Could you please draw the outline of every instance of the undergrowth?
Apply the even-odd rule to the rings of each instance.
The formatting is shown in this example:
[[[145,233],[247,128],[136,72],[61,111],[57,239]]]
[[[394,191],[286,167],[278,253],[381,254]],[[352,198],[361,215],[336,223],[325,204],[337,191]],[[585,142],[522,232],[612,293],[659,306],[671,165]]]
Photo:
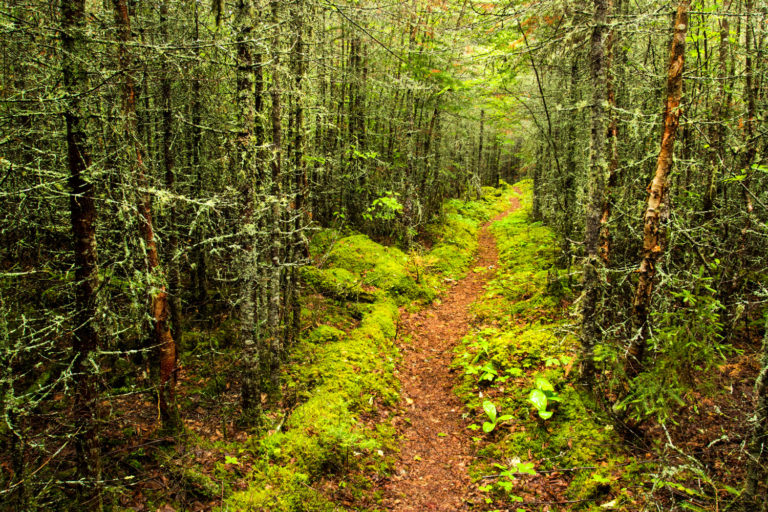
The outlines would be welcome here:
[[[568,308],[571,292],[555,266],[556,244],[554,234],[546,227],[529,219],[531,183],[519,182],[521,208],[491,226],[500,251],[499,268],[482,297],[473,307],[477,318],[475,327],[456,349],[455,366],[463,370],[463,377],[457,389],[475,421],[470,428],[476,431],[474,439],[478,456],[470,471],[477,481],[487,509],[538,510],[564,509],[573,510],[634,510],[631,483],[638,464],[623,449],[609,422],[598,416],[583,391],[575,386],[576,341],[568,332]],[[492,427],[487,426],[489,416],[496,416],[496,410],[505,421],[495,419]]]

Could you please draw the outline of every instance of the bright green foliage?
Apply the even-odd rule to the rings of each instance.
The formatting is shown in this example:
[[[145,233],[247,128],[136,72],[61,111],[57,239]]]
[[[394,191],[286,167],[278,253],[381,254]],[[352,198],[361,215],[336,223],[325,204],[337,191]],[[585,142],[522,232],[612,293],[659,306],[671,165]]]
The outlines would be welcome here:
[[[718,299],[718,293],[713,287],[715,279],[707,276],[707,269],[700,266],[694,280],[676,281],[668,286],[674,290],[668,299],[673,303],[654,314],[655,329],[651,340],[653,351],[659,355],[654,366],[636,378],[632,393],[622,402],[614,406],[618,411],[627,407],[638,417],[654,415],[662,422],[673,419],[675,412],[687,403],[686,395],[707,386],[713,378],[712,367],[725,360],[725,354],[734,350],[730,345],[723,342],[723,322],[724,307]],[[713,262],[710,270],[717,271],[717,265]]]
[[[502,422],[507,421],[514,417],[511,415],[506,415],[498,416],[497,410],[495,405],[490,401],[486,400],[483,404],[483,409],[488,417],[490,421],[484,422],[482,428],[485,433],[489,433],[494,430],[498,423]]]
[[[389,293],[401,304],[412,300],[431,301],[436,295],[436,282],[430,279],[431,285],[427,283],[417,284],[408,269],[408,256],[400,250],[394,247],[386,247],[374,242],[364,235],[354,235],[338,240],[331,248],[327,256],[327,263],[330,267],[341,268],[362,278],[363,284],[379,288]]]
[[[305,474],[275,465],[265,463],[262,467],[253,472],[254,478],[248,490],[234,495],[228,501],[228,505],[236,510],[304,511],[329,512],[336,510],[335,506],[318,492],[308,485],[310,478]]]
[[[560,401],[560,398],[549,381],[543,377],[538,377],[534,379],[535,388],[530,391],[529,400],[536,408],[540,418],[546,420],[552,417],[553,412],[546,409],[549,402]]]
[[[319,325],[310,332],[307,338],[308,343],[318,345],[338,341],[346,334],[341,330],[329,325]]]
[[[348,270],[344,268],[337,268],[322,269],[312,266],[304,266],[300,271],[302,279],[315,290],[330,296],[334,298],[354,301],[358,300],[371,301],[371,294],[362,290],[362,278],[356,276]]]

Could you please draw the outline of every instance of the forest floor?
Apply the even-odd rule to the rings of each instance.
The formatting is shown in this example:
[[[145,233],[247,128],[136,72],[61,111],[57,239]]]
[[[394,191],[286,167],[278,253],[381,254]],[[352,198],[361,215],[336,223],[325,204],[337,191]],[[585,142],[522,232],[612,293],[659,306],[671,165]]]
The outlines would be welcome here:
[[[471,306],[482,293],[487,282],[491,279],[498,260],[498,252],[495,240],[489,229],[491,223],[499,220],[520,207],[520,200],[513,196],[510,208],[483,226],[479,232],[477,258],[467,276],[457,282],[441,300],[437,300],[429,307],[412,314],[404,312],[398,334],[398,343],[404,358],[398,371],[402,386],[402,410],[393,420],[403,441],[393,475],[385,486],[383,505],[389,510],[406,512],[415,511],[454,511],[465,510],[471,489],[471,480],[467,470],[474,456],[464,406],[453,390],[456,383],[456,369],[452,367],[455,347],[468,332],[471,321]]]

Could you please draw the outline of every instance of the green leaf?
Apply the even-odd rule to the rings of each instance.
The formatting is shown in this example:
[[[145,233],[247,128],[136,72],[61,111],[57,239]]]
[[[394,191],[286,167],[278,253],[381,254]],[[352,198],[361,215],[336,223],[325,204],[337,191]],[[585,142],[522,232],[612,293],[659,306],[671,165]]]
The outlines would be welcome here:
[[[496,423],[497,411],[495,406],[491,401],[485,400],[482,407],[492,422]]]
[[[517,464],[516,468],[516,472],[520,474],[528,474],[533,475],[537,474],[534,468],[534,463],[527,462],[525,463],[521,463]]]
[[[237,457],[226,455],[225,456],[225,464],[230,464],[237,465],[241,464]]]
[[[498,418],[497,422],[508,421],[512,419],[514,417],[511,415],[503,415]]]
[[[495,426],[495,423],[488,422],[484,422],[482,427],[484,432],[487,433],[489,433],[494,430]]]
[[[536,388],[542,391],[554,391],[554,387],[546,378],[542,377],[536,377],[534,382]]]
[[[552,411],[540,410],[538,410],[538,413],[541,418],[545,420],[546,420],[552,417],[553,413]]]
[[[529,401],[540,411],[546,410],[547,404],[547,395],[539,388],[532,390],[529,397]]]

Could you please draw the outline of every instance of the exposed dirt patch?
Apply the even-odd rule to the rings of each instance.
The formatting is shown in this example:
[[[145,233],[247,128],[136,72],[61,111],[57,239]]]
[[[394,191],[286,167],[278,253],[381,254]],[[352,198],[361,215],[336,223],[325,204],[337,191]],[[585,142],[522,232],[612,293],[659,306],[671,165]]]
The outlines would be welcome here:
[[[482,292],[484,286],[494,274],[498,256],[495,241],[488,229],[489,222],[480,230],[478,255],[471,268],[467,276],[455,284],[442,300],[415,314],[403,313],[398,342],[404,358],[398,373],[402,383],[403,403],[401,413],[394,420],[403,439],[402,449],[393,475],[385,485],[383,505],[389,510],[401,512],[466,510],[470,492],[470,479],[466,469],[473,457],[466,420],[462,419],[463,405],[453,392],[455,377],[450,367],[453,357],[453,348],[467,332],[472,321],[469,308]],[[520,207],[519,199],[513,197],[510,209],[496,217],[492,222],[501,218]]]

